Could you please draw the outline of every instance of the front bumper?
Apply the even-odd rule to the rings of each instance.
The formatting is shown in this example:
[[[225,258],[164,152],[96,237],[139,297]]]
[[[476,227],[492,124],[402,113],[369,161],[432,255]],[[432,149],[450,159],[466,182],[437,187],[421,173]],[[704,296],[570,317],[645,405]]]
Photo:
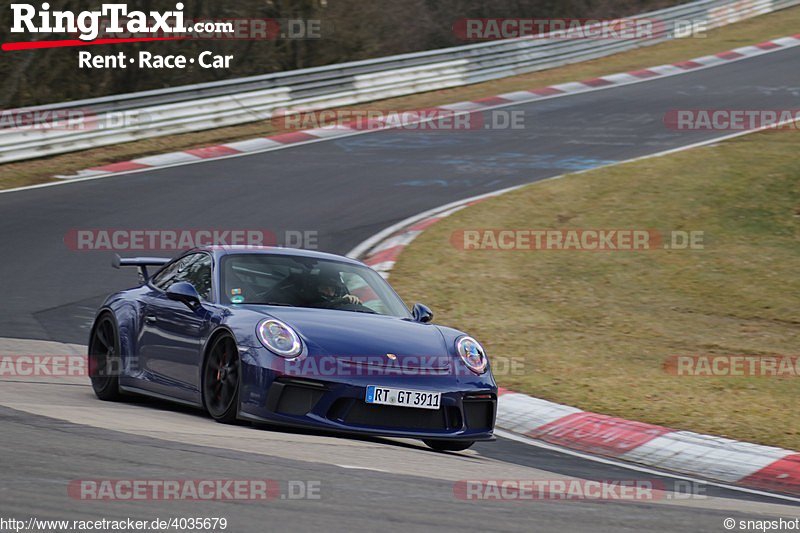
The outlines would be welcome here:
[[[326,379],[282,375],[278,372],[255,364],[250,364],[243,358],[242,388],[240,394],[240,418],[288,426],[309,428],[353,434],[428,439],[479,441],[493,439],[497,400],[497,388],[490,373],[466,379],[450,375],[438,376],[351,376]],[[436,410],[369,404],[364,401],[368,384],[372,385],[438,392],[442,393],[441,408]]]

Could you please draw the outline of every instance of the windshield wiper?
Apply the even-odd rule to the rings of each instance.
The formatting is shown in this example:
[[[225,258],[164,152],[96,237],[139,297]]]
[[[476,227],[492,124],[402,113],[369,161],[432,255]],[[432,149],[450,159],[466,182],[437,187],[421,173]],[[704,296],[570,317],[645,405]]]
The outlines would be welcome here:
[[[258,302],[257,305],[281,306],[290,307],[296,307],[295,305],[287,303],[275,302]]]

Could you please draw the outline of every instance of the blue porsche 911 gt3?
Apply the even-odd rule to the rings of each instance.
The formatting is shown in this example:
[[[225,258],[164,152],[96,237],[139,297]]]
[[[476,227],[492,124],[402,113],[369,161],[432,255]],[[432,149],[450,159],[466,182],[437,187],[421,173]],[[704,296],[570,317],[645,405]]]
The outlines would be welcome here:
[[[410,311],[381,275],[358,261],[330,254],[285,248],[210,247],[191,250],[174,259],[148,258],[115,259],[114,266],[138,266],[141,286],[110,295],[96,314],[89,341],[89,368],[94,391],[101,400],[116,400],[124,393],[142,394],[204,408],[218,422],[242,420],[366,435],[418,438],[436,450],[462,451],[478,440],[492,440],[496,412],[497,390],[484,349],[476,340],[457,330],[432,324],[432,312],[419,303]],[[151,276],[147,267],[159,267]]]

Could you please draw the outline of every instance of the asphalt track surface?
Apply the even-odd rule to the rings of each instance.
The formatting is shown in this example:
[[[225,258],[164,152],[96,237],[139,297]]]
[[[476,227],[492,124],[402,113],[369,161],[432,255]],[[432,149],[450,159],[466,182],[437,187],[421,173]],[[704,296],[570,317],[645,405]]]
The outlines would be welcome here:
[[[800,47],[638,84],[505,107],[525,114],[525,129],[438,132],[384,131],[230,159],[0,195],[0,234],[2,239],[0,337],[85,343],[94,309],[106,294],[133,284],[134,273],[111,270],[109,252],[72,252],[62,240],[71,229],[151,229],[208,228],[318,231],[321,250],[343,253],[374,233],[408,216],[452,201],[501,188],[689,145],[723,135],[719,132],[679,132],[664,127],[663,114],[672,109],[795,109],[800,95]],[[796,516],[799,509],[773,499],[708,486],[708,498],[657,502],[482,502],[457,500],[452,483],[461,479],[549,479],[568,475],[586,479],[653,479],[652,475],[601,464],[507,440],[481,444],[462,454],[436,454],[411,441],[338,439],[330,436],[218,425],[196,412],[143,401],[113,405],[95,401],[85,382],[6,382],[0,388],[3,452],[0,497],[4,517],[73,518],[183,516],[227,516],[231,531],[296,530],[352,530],[467,529],[561,531],[723,531],[722,518]],[[66,496],[68,480],[92,478],[225,478],[320,480],[322,500],[276,500],[268,503],[80,502]]]

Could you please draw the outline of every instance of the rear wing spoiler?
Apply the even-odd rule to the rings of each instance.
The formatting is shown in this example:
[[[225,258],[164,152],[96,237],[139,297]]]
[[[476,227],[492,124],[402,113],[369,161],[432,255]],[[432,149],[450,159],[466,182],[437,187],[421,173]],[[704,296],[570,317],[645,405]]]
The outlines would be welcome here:
[[[122,267],[134,266],[138,268],[140,279],[144,284],[150,277],[147,268],[148,266],[157,267],[161,267],[172,260],[169,258],[148,257],[122,258],[117,254],[115,254],[112,263],[112,267],[118,269]]]

